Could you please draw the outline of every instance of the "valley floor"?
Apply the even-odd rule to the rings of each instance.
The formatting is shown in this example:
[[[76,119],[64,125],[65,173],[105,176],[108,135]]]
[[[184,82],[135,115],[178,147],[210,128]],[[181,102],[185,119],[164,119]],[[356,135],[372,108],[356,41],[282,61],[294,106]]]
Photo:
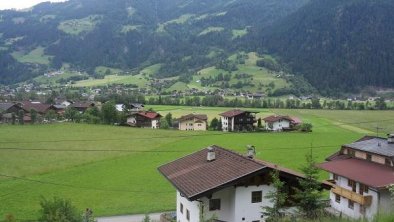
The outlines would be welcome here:
[[[333,111],[311,110],[260,110],[259,116],[265,116],[273,113],[295,115],[313,124],[313,133],[226,133],[210,131],[205,132],[141,129],[114,126],[74,124],[30,125],[18,126],[0,125],[0,219],[11,212],[18,220],[31,220],[37,218],[41,197],[50,198],[54,196],[70,199],[79,209],[92,208],[95,216],[114,215],[168,211],[175,208],[175,190],[157,171],[158,166],[213,144],[219,145],[244,154],[246,145],[251,144],[255,145],[257,150],[257,158],[264,159],[297,170],[304,162],[305,153],[312,151],[319,162],[339,149],[342,144],[352,142],[367,134],[374,134],[376,124],[383,128],[385,132],[393,131],[394,112],[386,111]],[[175,117],[192,112],[205,113],[210,119],[228,108],[217,108],[152,106],[163,115],[170,111]],[[326,178],[326,173],[322,172],[321,179]]]

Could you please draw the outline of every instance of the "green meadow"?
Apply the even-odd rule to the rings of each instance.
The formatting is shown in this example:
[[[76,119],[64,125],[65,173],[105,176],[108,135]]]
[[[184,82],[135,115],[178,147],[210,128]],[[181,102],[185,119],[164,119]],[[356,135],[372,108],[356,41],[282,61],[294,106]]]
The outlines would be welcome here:
[[[20,126],[0,125],[0,179],[0,218],[11,212],[18,220],[32,220],[37,218],[39,202],[42,197],[50,198],[56,196],[71,199],[81,210],[87,207],[92,208],[97,216],[155,212],[175,209],[175,190],[157,170],[158,166],[213,144],[219,145],[243,153],[246,145],[251,144],[256,146],[258,158],[270,161],[297,170],[303,164],[305,154],[312,151],[318,161],[324,161],[324,158],[338,150],[340,145],[352,142],[366,134],[374,134],[374,129],[378,124],[386,132],[393,131],[394,112],[384,111],[333,111],[311,110],[260,110],[258,117],[263,117],[274,113],[294,115],[314,125],[313,133],[226,133],[209,131],[205,132],[141,129],[126,127],[99,125],[71,124],[29,125]],[[228,108],[149,106],[164,115],[170,111],[175,118],[191,112],[204,113],[211,119]],[[320,178],[324,179],[327,175],[323,171]]]

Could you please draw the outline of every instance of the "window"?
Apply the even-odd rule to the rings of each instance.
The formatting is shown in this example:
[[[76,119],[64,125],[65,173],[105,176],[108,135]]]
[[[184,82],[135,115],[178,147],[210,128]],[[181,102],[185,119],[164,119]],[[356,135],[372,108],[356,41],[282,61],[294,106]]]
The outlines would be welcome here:
[[[348,208],[350,209],[354,209],[354,202],[350,200],[348,200]]]
[[[220,210],[221,204],[221,203],[220,199],[210,199],[209,202],[209,210],[211,211]]]
[[[385,158],[385,165],[391,166],[391,160],[389,158]]]
[[[333,178],[336,182],[338,179],[338,175],[337,174],[333,174]]]
[[[262,202],[262,191],[253,191],[252,193],[251,202],[254,203],[258,203]]]
[[[348,149],[348,152],[350,156],[354,157],[355,155],[355,151],[350,149]]]
[[[188,209],[186,209],[186,218],[189,222],[190,220],[190,213]]]
[[[372,161],[372,155],[371,154],[367,154],[366,160],[367,159],[368,161]]]
[[[362,196],[364,193],[368,193],[369,189],[369,187],[367,185],[361,184],[360,183],[359,192]]]
[[[348,186],[351,187],[352,187],[355,181],[348,179]]]
[[[183,215],[183,205],[184,204],[180,203],[180,211]]]
[[[340,203],[341,199],[340,195],[336,194],[335,195],[335,201],[338,203]]]

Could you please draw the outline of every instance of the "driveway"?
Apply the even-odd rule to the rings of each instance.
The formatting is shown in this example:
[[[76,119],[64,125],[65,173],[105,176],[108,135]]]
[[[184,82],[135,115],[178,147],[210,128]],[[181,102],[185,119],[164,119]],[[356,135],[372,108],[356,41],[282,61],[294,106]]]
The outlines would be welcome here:
[[[97,220],[97,222],[143,222],[144,217],[145,219],[145,214],[138,214],[134,215],[130,215],[116,216],[104,217],[100,217],[96,218]],[[151,220],[151,222],[159,222],[160,220],[160,215],[164,213],[164,212],[160,213],[153,213],[149,214],[149,216]]]

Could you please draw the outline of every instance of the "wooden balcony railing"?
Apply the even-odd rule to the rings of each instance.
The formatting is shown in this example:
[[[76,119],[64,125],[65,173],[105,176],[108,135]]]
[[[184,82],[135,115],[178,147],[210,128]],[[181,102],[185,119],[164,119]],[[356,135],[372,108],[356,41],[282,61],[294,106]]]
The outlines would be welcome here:
[[[334,193],[339,195],[352,201],[361,204],[359,205],[367,206],[371,205],[372,201],[372,196],[364,196],[352,191],[335,185],[331,190]]]

